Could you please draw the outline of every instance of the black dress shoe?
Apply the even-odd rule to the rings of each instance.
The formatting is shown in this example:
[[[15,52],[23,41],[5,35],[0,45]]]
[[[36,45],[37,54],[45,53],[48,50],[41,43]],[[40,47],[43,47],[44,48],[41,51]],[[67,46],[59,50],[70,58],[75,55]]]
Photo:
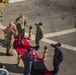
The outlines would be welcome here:
[[[6,53],[7,56],[13,56],[13,54],[11,53]]]
[[[35,47],[36,52],[39,48],[37,47]]]
[[[4,45],[6,45],[8,44],[3,42]]]
[[[54,73],[54,71],[49,71],[52,73]]]
[[[40,49],[38,48],[34,49],[37,51]]]
[[[55,71],[51,71],[49,72],[53,75],[56,75]]]
[[[40,46],[38,44],[37,46],[33,46],[36,48],[40,48]]]

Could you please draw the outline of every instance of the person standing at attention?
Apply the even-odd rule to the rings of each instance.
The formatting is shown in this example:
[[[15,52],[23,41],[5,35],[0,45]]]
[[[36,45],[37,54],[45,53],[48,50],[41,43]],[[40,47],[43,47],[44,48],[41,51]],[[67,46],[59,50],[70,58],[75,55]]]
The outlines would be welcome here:
[[[36,28],[36,33],[35,40],[36,46],[35,47],[37,51],[39,47],[40,49],[40,40],[44,37],[44,33],[42,25],[44,24],[41,22],[40,21],[37,25],[35,22]]]

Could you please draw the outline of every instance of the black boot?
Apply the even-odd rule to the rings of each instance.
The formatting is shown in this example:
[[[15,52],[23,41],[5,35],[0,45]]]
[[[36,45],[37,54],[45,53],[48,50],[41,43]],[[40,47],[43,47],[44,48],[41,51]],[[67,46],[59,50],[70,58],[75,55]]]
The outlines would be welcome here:
[[[36,50],[37,50],[41,47],[39,45],[34,47],[35,49]]]
[[[11,53],[6,53],[7,56],[13,56],[13,54]]]

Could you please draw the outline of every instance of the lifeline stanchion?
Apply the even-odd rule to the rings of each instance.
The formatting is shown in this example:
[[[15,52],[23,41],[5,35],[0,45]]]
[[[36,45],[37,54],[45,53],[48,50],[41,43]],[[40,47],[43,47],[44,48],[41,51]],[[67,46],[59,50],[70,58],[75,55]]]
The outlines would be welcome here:
[[[28,39],[31,40],[32,38],[32,26],[29,27],[29,32]]]
[[[44,47],[43,59],[45,62],[46,59],[47,51],[47,49],[48,51],[47,46]]]
[[[6,69],[2,68],[0,68],[0,71],[2,71],[2,74],[6,75],[9,75],[9,73]],[[5,73],[6,74],[4,74],[4,73]]]

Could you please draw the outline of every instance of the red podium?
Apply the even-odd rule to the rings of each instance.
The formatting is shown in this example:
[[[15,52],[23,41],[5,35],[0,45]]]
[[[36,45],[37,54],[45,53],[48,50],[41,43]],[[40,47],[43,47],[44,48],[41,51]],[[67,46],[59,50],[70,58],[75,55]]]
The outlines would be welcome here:
[[[45,75],[46,71],[46,68],[44,64],[43,60],[41,60],[37,62],[33,62],[31,71],[31,75]]]

